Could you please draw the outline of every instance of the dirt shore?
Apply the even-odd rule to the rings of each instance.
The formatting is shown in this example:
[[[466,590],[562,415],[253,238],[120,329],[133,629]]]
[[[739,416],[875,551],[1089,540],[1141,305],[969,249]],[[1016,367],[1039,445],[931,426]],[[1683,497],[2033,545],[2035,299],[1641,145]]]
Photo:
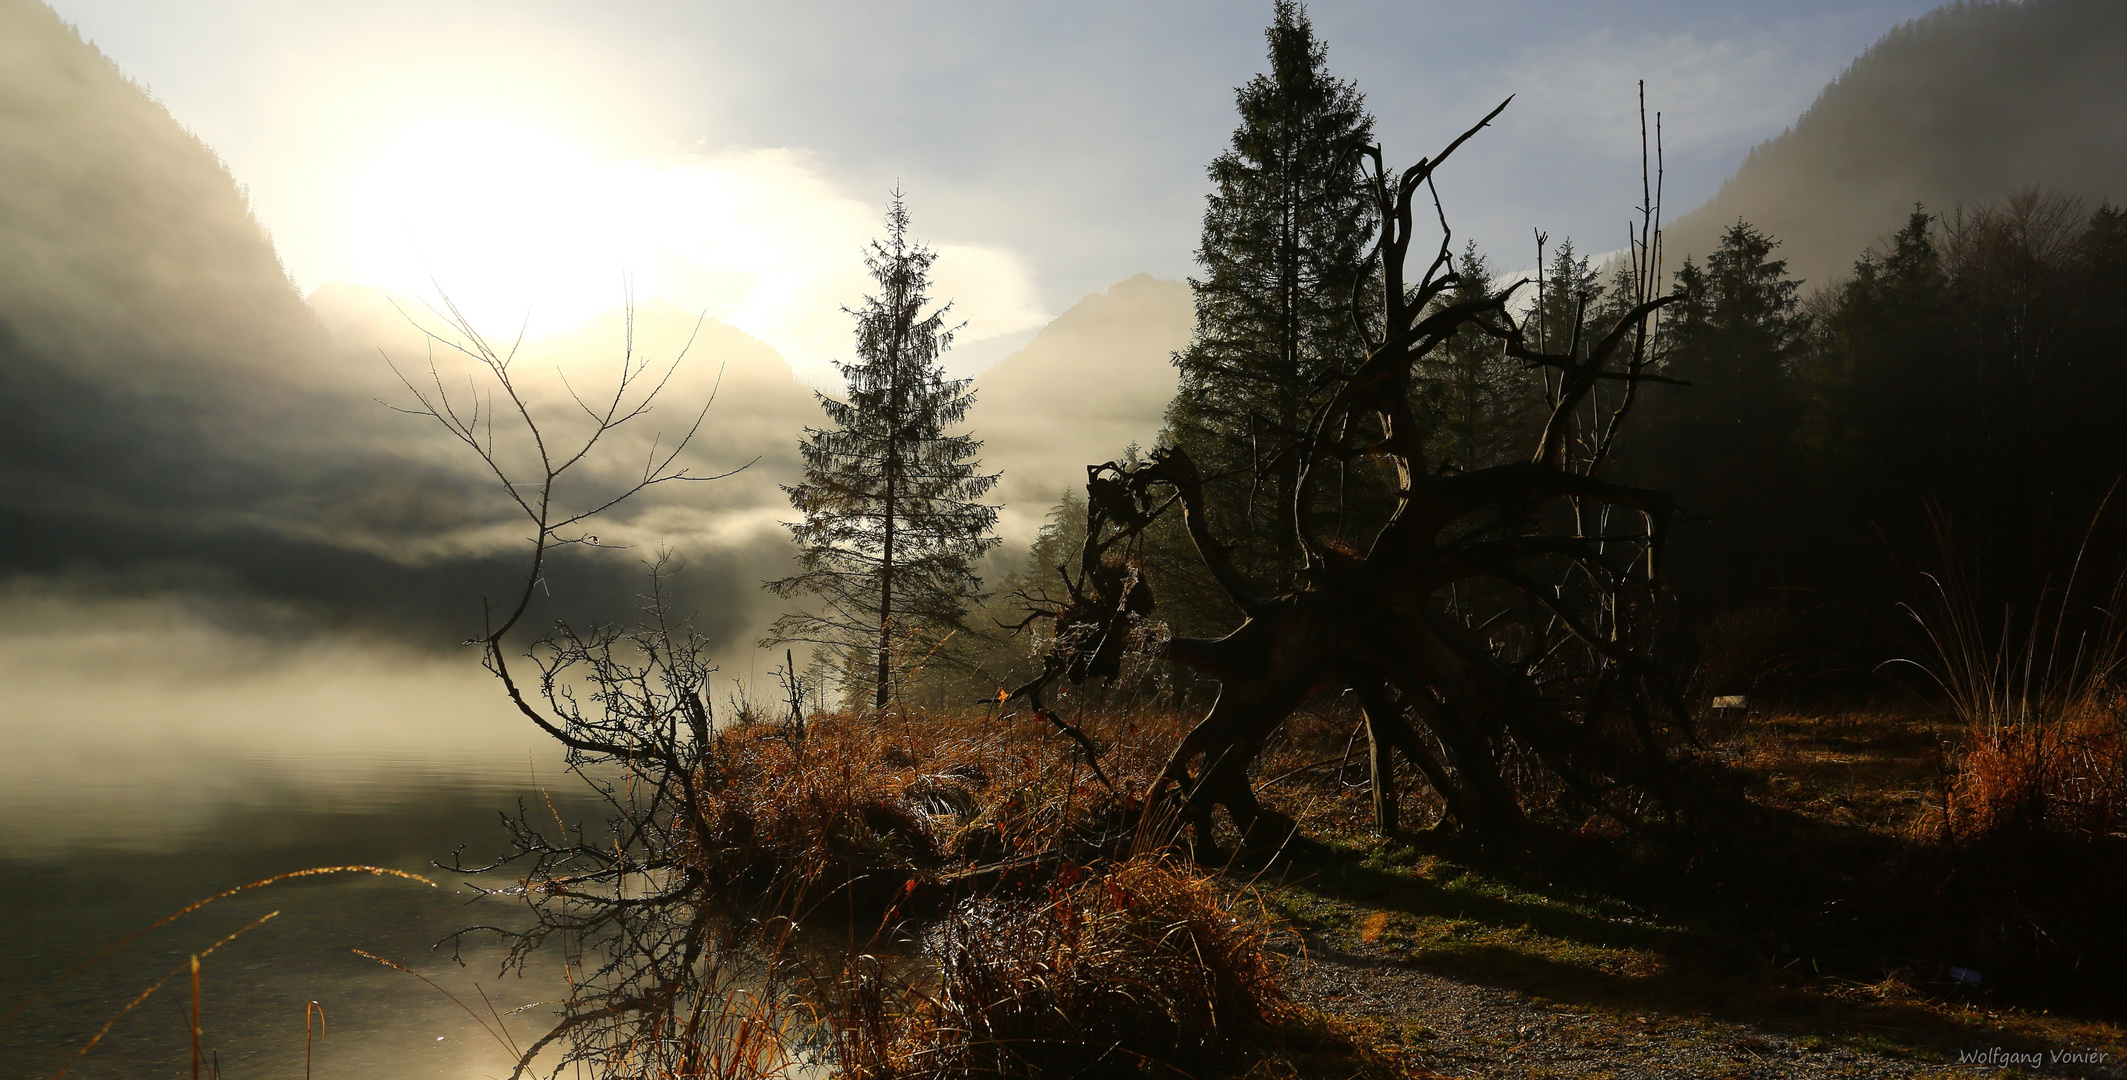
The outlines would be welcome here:
[[[1360,945],[1342,947],[1317,934],[1303,931],[1304,952],[1292,941],[1283,983],[1296,1000],[1358,1025],[1418,1076],[1503,1080],[1586,1078],[1590,1080],[1754,1080],[1776,1078],[1909,1078],[1984,1076],[2127,1078],[2117,1058],[2102,1064],[1999,1065],[1958,1063],[1958,1050],[1895,1052],[1858,1047],[1849,1040],[1771,1030],[1711,1016],[1627,1015],[1546,1001],[1513,990],[1467,982],[1420,969],[1387,952]]]

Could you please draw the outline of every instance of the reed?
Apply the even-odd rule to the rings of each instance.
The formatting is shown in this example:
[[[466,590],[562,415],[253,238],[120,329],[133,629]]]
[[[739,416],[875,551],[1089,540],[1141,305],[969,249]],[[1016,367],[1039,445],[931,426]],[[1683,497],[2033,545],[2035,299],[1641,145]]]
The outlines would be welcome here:
[[[313,1037],[313,1017],[316,1024],[316,1035],[321,1038],[325,1034],[326,1018],[322,1005],[317,1001],[313,1000],[306,1003],[305,1010],[305,1080],[310,1080],[312,1065]]]
[[[19,1002],[0,1018],[0,1026],[10,1022],[54,990],[113,952],[150,932],[165,926],[223,899],[290,880],[338,873],[360,873],[401,878],[436,887],[435,882],[420,875],[394,869],[365,865],[348,865],[310,868],[282,873],[231,888],[184,906],[109,944]]]
[[[466,1003],[448,990],[422,974],[394,961],[360,949],[349,949],[352,953],[412,977],[444,996],[468,1015],[499,1047],[508,1052],[513,1060],[523,1058],[524,1052],[509,1031],[504,1019],[483,990],[479,991],[489,1016],[483,1017]]]
[[[49,994],[112,953],[147,934],[227,898],[292,880],[332,874],[359,873],[404,879],[435,887],[434,881],[420,875],[389,868],[365,865],[313,867],[281,873],[224,890],[186,905],[105,946],[15,1004],[4,1016],[0,1016],[0,1024],[11,1022]],[[153,983],[115,1013],[54,1077],[64,1076],[119,1023],[171,979],[189,970],[191,977],[191,1010],[186,1022],[191,1045],[192,1072],[196,1078],[203,1067],[200,1020],[200,962],[219,949],[280,914],[275,910],[217,941]]]
[[[201,960],[251,930],[278,916],[280,912],[275,910],[217,941],[201,952],[193,955],[149,986],[109,1018],[101,1027],[54,1076],[52,1080],[60,1080],[122,1020],[155,993],[171,979],[188,972],[191,977],[191,1011],[188,1018],[188,1028],[191,1041],[191,1061],[194,1078],[198,1076],[201,1068],[200,989]]]

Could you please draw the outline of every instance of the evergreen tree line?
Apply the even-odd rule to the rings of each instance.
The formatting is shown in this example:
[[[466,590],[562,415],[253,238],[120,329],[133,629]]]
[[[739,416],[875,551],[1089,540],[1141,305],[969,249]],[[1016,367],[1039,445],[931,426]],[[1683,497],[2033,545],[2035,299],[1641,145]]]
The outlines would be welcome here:
[[[2127,552],[2127,505],[2098,514],[2127,463],[2127,212],[2031,189],[1986,206],[1935,215],[1920,207],[1882,248],[1860,254],[1850,277],[1810,291],[1786,274],[1775,239],[1739,221],[1703,263],[1680,267],[1662,337],[1663,371],[1693,386],[1653,388],[1625,465],[1637,481],[1668,487],[1693,520],[1678,533],[1668,567],[1680,601],[1701,629],[1755,611],[1743,648],[1763,664],[1783,652],[1798,670],[1854,674],[1898,648],[1891,612],[1924,588],[1922,573],[1951,574],[1987,622],[2011,605],[2025,613],[2077,572],[2084,606],[2104,602]]]
[[[1991,205],[1936,215],[1921,207],[1881,249],[1860,253],[1847,280],[1809,284],[1790,277],[1775,238],[1739,220],[1710,255],[1674,268],[1655,346],[1660,376],[1690,385],[1645,386],[1606,470],[1615,480],[1670,489],[1686,516],[1663,561],[1676,603],[1674,658],[1698,665],[1702,693],[1761,689],[1765,674],[1809,677],[1818,689],[1866,689],[1878,663],[1910,646],[1897,610],[1928,587],[1922,574],[1953,575],[1978,614],[2030,609],[2077,572],[2084,612],[2104,602],[2127,560],[2127,505],[2099,514],[2127,459],[2127,247],[2120,209],[2030,190]],[[1209,505],[1220,521],[1246,523],[1239,563],[1264,585],[1288,586],[1293,562],[1277,512],[1290,466],[1275,453],[1321,401],[1321,373],[1359,360],[1351,295],[1379,286],[1364,243],[1378,222],[1359,185],[1350,148],[1371,142],[1372,119],[1356,86],[1332,77],[1303,7],[1281,0],[1268,31],[1270,70],[1236,91],[1240,121],[1229,150],[1211,165],[1193,343],[1174,359],[1182,380],[1163,435],[1217,475]],[[1477,469],[1527,455],[1554,396],[1544,374],[1503,357],[1495,340],[1467,329],[1428,366],[1414,402],[1437,469]],[[1628,264],[1596,266],[1567,240],[1537,258],[1542,269],[1525,329],[1543,351],[1584,350],[1642,294]],[[1235,623],[1197,571],[1178,524],[1149,534],[1140,556],[1176,629],[1199,633]],[[1390,507],[1392,478],[1355,469],[1328,510],[1362,536]],[[1470,243],[1456,261],[1461,283],[1442,305],[1478,299],[1497,287],[1492,260]]]
[[[1676,602],[1675,659],[1699,664],[1702,693],[1869,690],[1876,665],[1911,645],[1898,609],[1930,587],[1923,575],[1953,575],[1983,619],[2057,603],[2071,572],[2079,576],[2077,611],[2096,612],[2127,565],[2127,491],[2101,514],[2127,463],[2127,211],[2030,189],[1992,205],[1934,214],[1920,207],[1881,249],[1860,253],[1850,277],[1815,288],[1788,275],[1775,238],[1738,221],[1709,256],[1677,267],[1656,341],[1657,373],[1683,384],[1644,387],[1610,473],[1621,480],[1670,490],[1686,517],[1665,554],[1664,571]],[[1549,398],[1543,375],[1502,356],[1496,342],[1474,331],[1443,350],[1416,402],[1440,469],[1477,469],[1526,455]],[[1567,241],[1546,259],[1541,294],[1525,314],[1529,334],[1560,352],[1611,327],[1635,294],[1629,267],[1596,267]],[[1157,548],[1188,543],[1179,533],[1148,542],[1147,560],[1163,602],[1195,586],[1160,569],[1186,560]],[[1464,282],[1449,304],[1498,288],[1487,257],[1470,244],[1459,259]]]
[[[2094,612],[2127,564],[2127,491],[2100,515],[2127,466],[2127,211],[2029,190],[1995,204],[1937,215],[1920,208],[1881,249],[1860,253],[1850,277],[1813,289],[1788,275],[1775,238],[1742,221],[1729,228],[1715,252],[1677,267],[1656,342],[1657,373],[1684,384],[1643,387],[1611,475],[1672,492],[1686,518],[1665,554],[1664,571],[1677,606],[1674,658],[1700,666],[1699,690],[1710,695],[1782,687],[1801,692],[1868,691],[1877,665],[1911,646],[1898,608],[1930,588],[1924,575],[1951,574],[1983,618],[2057,603],[2072,571],[2079,576],[2077,611]],[[1441,469],[1483,468],[1527,454],[1549,399],[1543,375],[1502,356],[1495,341],[1473,332],[1443,350],[1416,402]],[[1546,259],[1541,296],[1525,314],[1529,332],[1560,352],[1611,327],[1635,294],[1628,266],[1596,267],[1567,241]],[[1497,287],[1488,258],[1471,244],[1462,252],[1457,303]],[[1155,549],[1146,556],[1164,601],[1193,583],[1158,571],[1174,559]]]

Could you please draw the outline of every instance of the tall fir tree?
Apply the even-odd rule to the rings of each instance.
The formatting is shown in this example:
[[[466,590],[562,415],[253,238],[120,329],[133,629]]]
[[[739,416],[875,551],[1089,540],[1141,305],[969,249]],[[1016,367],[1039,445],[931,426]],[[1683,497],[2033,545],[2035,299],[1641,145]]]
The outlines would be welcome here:
[[[1620,259],[1610,287],[1604,286],[1590,257],[1580,254],[1570,237],[1561,240],[1540,280],[1535,303],[1523,323],[1524,334],[1543,351],[1585,358],[1602,338],[1632,309],[1638,299],[1629,262]],[[1584,466],[1591,461],[1609,425],[1600,420],[1619,402],[1610,392],[1617,388],[1598,385],[1590,391],[1583,408],[1577,411],[1567,435],[1566,456]],[[1562,384],[1558,373],[1547,368],[1534,372],[1526,385],[1540,398],[1531,409],[1538,415],[1546,415]]]
[[[1198,255],[1205,276],[1191,280],[1198,321],[1191,345],[1174,357],[1181,385],[1167,415],[1167,435],[1210,473],[1236,476],[1212,488],[1213,505],[1224,519],[1246,519],[1250,540],[1238,554],[1262,576],[1283,582],[1297,555],[1289,525],[1276,517],[1297,476],[1297,461],[1275,459],[1277,449],[1300,432],[1323,395],[1322,372],[1357,361],[1361,346],[1354,324],[1353,291],[1367,265],[1367,241],[1375,227],[1375,207],[1358,174],[1358,152],[1371,141],[1371,118],[1356,87],[1326,73],[1326,46],[1316,38],[1303,6],[1293,0],[1277,0],[1267,36],[1270,69],[1236,90],[1240,123],[1227,150],[1207,170],[1216,190],[1209,197]]]
[[[1702,267],[1687,259],[1675,276],[1676,301],[1665,319],[1664,371],[1698,385],[1687,416],[1706,427],[1706,434],[1735,445],[1738,438],[1757,450],[1765,432],[1778,429],[1789,405],[1789,379],[1804,347],[1808,317],[1799,310],[1799,281],[1786,276],[1786,261],[1771,257],[1779,242],[1749,224],[1741,221],[1730,227]]]
[[[973,400],[968,380],[946,379],[939,359],[954,335],[944,322],[950,302],[927,312],[933,250],[908,238],[908,213],[897,191],[886,215],[887,237],[873,242],[865,263],[880,290],[855,311],[855,362],[835,364],[847,382],[846,400],[818,394],[830,427],[807,430],[800,444],[804,481],[784,489],[803,520],[786,524],[799,547],[799,573],[767,584],[778,597],[815,600],[814,610],[784,614],[772,627],[769,643],[806,642],[844,653],[844,670],[869,676],[874,708],[887,708],[906,646],[957,624],[982,591],[973,563],[995,544],[996,507],[981,502],[999,477],[979,472],[979,440],[947,431],[962,423]]]
[[[1614,324],[1614,317],[1608,324],[1601,321],[1606,293],[1589,257],[1578,254],[1571,238],[1565,238],[1553,254],[1543,280],[1537,304],[1525,321],[1524,332],[1532,343],[1549,352],[1562,354],[1575,347],[1575,323],[1581,321],[1578,350],[1581,356]]]
[[[1472,327],[1462,327],[1419,365],[1420,381],[1416,384],[1418,415],[1429,428],[1428,457],[1442,468],[1464,471],[1503,463],[1517,456],[1525,456],[1546,411],[1540,385],[1519,362],[1505,355],[1497,339]],[[1436,310],[1487,299],[1494,294],[1488,260],[1470,240],[1455,267],[1459,282],[1436,302]]]
[[[1676,495],[1686,512],[1705,519],[1708,533],[1697,546],[1703,551],[1721,551],[1721,565],[1704,568],[1705,601],[1734,606],[1758,602],[1751,589],[1785,583],[1765,580],[1756,568],[1777,565],[1781,514],[1778,492],[1793,479],[1800,400],[1796,375],[1808,343],[1809,315],[1800,308],[1800,282],[1786,275],[1786,261],[1772,257],[1778,241],[1741,220],[1731,227],[1702,265],[1689,259],[1674,273],[1675,302],[1666,310],[1660,345],[1663,375],[1690,383],[1690,389],[1650,396],[1639,447],[1646,473]]]

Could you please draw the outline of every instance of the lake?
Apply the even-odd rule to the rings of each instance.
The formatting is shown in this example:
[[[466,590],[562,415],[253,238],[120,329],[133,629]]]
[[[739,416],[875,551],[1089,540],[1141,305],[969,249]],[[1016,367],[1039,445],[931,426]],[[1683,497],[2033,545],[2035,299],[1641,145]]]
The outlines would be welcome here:
[[[2,1011],[103,947],[189,903],[240,884],[307,867],[364,863],[427,875],[439,886],[348,873],[286,882],[226,899],[118,949],[0,1029],[0,1055],[10,1076],[52,1076],[131,998],[211,944],[271,911],[281,912],[202,962],[202,1038],[228,1078],[303,1076],[306,1002],[318,1001],[326,1018],[311,1074],[317,1077],[457,1078],[506,1075],[513,1056],[456,1003],[412,977],[353,954],[356,948],[406,964],[484,1014],[483,991],[501,1012],[566,994],[559,958],[498,978],[501,950],[487,937],[452,953],[430,948],[453,931],[480,923],[522,927],[531,921],[519,900],[481,896],[466,883],[509,884],[434,869],[462,844],[470,866],[507,847],[497,815],[526,799],[543,814],[596,823],[604,819],[548,740],[513,713],[472,652],[428,658],[323,641],[289,645],[208,628],[183,613],[141,604],[84,610],[44,602],[9,604],[0,649],[0,863],[8,884],[0,959],[8,975]],[[68,1075],[86,1078],[189,1074],[189,978],[180,974],[124,1019]],[[539,1008],[509,1020],[507,1035],[523,1044],[540,1031]]]

